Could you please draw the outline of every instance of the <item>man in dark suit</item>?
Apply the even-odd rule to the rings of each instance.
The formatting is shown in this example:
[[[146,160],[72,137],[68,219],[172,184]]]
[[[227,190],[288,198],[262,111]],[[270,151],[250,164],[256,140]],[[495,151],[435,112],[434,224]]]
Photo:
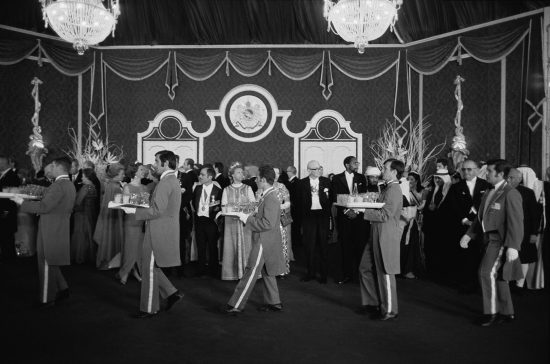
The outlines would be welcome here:
[[[140,311],[133,317],[138,318],[149,318],[159,313],[159,295],[166,299],[166,312],[184,296],[171,283],[160,268],[178,266],[180,262],[179,249],[179,222],[178,215],[181,199],[181,192],[175,169],[177,168],[176,158],[173,152],[165,150],[155,154],[155,173],[160,174],[158,183],[153,192],[149,208],[123,208],[126,213],[135,213],[136,220],[147,220],[143,244],[142,257],[142,283],[141,288]]]
[[[20,186],[21,182],[17,174],[13,169],[9,162],[9,157],[2,155],[0,155],[0,192],[2,192],[2,189],[6,187],[16,187]]]
[[[331,192],[330,179],[321,176],[320,163],[315,160],[311,160],[307,165],[309,176],[301,180],[298,189],[300,209],[302,216],[303,240],[307,264],[307,275],[301,279],[305,282],[313,280],[316,276],[315,262],[318,251],[319,258],[320,274],[319,282],[326,285],[328,273],[328,237],[332,203],[330,198]]]
[[[522,172],[516,168],[512,168],[509,173],[507,182],[520,193],[522,199],[522,203],[524,218],[524,233],[519,256],[524,277],[526,276],[529,268],[529,264],[537,262],[538,258],[538,251],[536,246],[541,220],[541,209],[538,204],[533,190],[521,184],[523,177]],[[525,277],[518,280],[511,287],[518,295],[521,291],[519,289],[524,287]]]
[[[282,310],[282,305],[278,290],[276,277],[284,273],[286,268],[283,253],[281,246],[282,242],[280,227],[280,204],[273,186],[275,179],[274,169],[270,166],[262,166],[259,170],[259,187],[263,192],[258,205],[258,212],[253,215],[240,213],[240,219],[252,230],[252,246],[245,271],[226,307],[226,312],[235,315],[242,312],[251,293],[260,272],[263,279],[264,293],[264,305],[259,308],[260,311],[269,312],[277,312]]]
[[[477,216],[482,197],[491,187],[490,183],[478,177],[479,167],[478,163],[472,160],[465,160],[462,165],[462,171],[464,179],[451,186],[449,193],[449,203],[451,220],[451,232],[453,241],[457,243],[466,232]],[[465,293],[474,292],[478,286],[477,272],[481,258],[481,252],[482,240],[478,239],[470,243],[467,249],[460,249],[459,244],[454,244],[455,248],[451,249],[452,255],[454,279],[458,284],[460,291]]]
[[[342,207],[338,207],[337,212],[336,223],[338,234],[338,241],[340,245],[342,257],[341,262],[341,276],[337,284],[343,284],[356,279],[359,265],[366,238],[365,233],[367,224],[363,217],[363,213]],[[336,203],[338,194],[342,194],[365,193],[367,186],[366,178],[361,174],[357,173],[359,163],[355,156],[347,156],[343,162],[346,171],[334,176],[332,180],[332,201]]]
[[[510,322],[514,320],[514,311],[508,282],[504,280],[502,272],[505,265],[519,265],[519,251],[523,237],[523,216],[521,194],[506,182],[511,166],[507,161],[500,159],[487,161],[487,181],[495,187],[485,194],[482,199],[477,217],[460,242],[461,247],[466,249],[470,241],[480,234],[484,237],[485,249],[479,270],[479,277],[481,286],[483,302],[483,313],[478,322],[481,326],[489,326],[495,323],[504,322]]]
[[[182,193],[181,195],[180,218],[180,256],[182,263],[182,265],[179,271],[179,276],[183,275],[183,264],[187,261],[186,257],[190,256],[191,235],[193,224],[193,216],[191,202],[193,198],[193,186],[198,180],[196,173],[194,171],[194,160],[189,158],[184,160],[183,165],[180,171],[178,171],[180,185]]]
[[[296,167],[292,166],[287,166],[286,173],[288,177],[288,180],[285,184],[289,192],[291,204],[291,215],[293,221],[291,227],[291,241],[294,246],[302,244],[301,227],[301,215],[299,209],[300,206],[299,201],[298,191],[299,179],[297,176],[297,171]]]
[[[14,240],[14,235],[17,229],[17,207],[15,203],[8,199],[0,199],[0,247],[2,260],[12,260],[16,258],[16,254]],[[19,178],[9,162],[9,158],[5,156],[0,155],[0,191],[1,193],[3,188],[17,187],[21,184]]]
[[[245,176],[246,178],[241,182],[251,187],[254,193],[254,194],[258,191],[257,178],[256,176],[257,174],[258,167],[254,165],[246,165],[245,168]]]
[[[20,212],[34,213],[40,215],[37,237],[37,251],[38,269],[40,284],[40,294],[38,307],[50,306],[62,299],[68,298],[69,294],[68,286],[60,270],[60,266],[70,265],[70,219],[76,196],[76,191],[74,185],[69,179],[70,159],[62,157],[53,160],[50,164],[49,168],[55,181],[45,192],[41,201],[24,201],[19,197],[15,197],[14,201],[21,206]]]
[[[222,194],[222,189],[213,184],[213,180],[215,176],[215,172],[213,168],[208,167],[201,169],[199,176],[200,185],[196,187],[194,192],[193,205],[195,212],[195,235],[197,244],[199,271],[199,275],[204,275],[208,271],[212,277],[219,277],[219,266],[217,240],[219,236],[218,227],[215,220],[216,214],[220,211],[220,207]],[[209,258],[207,263],[206,258],[207,250]]]
[[[217,183],[221,186],[222,190],[228,186],[229,186],[231,182],[227,176],[225,176],[224,171],[224,167],[223,163],[219,162],[215,162],[213,166],[215,171],[215,176],[214,181],[219,182]]]
[[[382,175],[385,185],[378,200],[385,205],[380,209],[366,209],[364,213],[364,219],[371,221],[370,237],[365,247],[359,269],[362,306],[358,312],[362,314],[372,313],[374,318],[384,321],[396,319],[398,315],[398,308],[395,275],[400,273],[400,251],[401,231],[399,224],[403,202],[403,197],[399,182],[404,170],[404,163],[395,159],[388,159],[384,164],[384,169]]]

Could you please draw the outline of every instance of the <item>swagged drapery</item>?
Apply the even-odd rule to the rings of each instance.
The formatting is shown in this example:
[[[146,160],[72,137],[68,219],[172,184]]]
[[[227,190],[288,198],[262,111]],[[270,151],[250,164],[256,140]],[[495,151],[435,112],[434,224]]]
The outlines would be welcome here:
[[[522,120],[527,120],[531,133],[542,124],[542,107],[544,96],[543,83],[532,82],[536,75],[542,74],[541,38],[542,26],[542,14],[537,14],[529,17],[470,31],[459,35],[444,37],[417,44],[375,48],[368,48],[365,54],[359,55],[354,48],[278,48],[246,47],[225,49],[221,48],[162,48],[138,49],[92,48],[83,56],[78,56],[71,46],[66,43],[52,39],[42,38],[37,40],[28,35],[0,28],[0,65],[11,65],[21,61],[32,55],[48,59],[57,71],[69,76],[76,76],[91,71],[89,116],[97,121],[105,115],[106,95],[106,70],[108,69],[118,77],[137,82],[148,78],[160,72],[165,72],[164,82],[168,98],[174,100],[179,86],[185,84],[186,80],[205,81],[222,71],[228,78],[234,72],[245,77],[254,77],[263,71],[270,75],[277,71],[287,78],[298,82],[311,77],[318,77],[321,94],[327,101],[332,96],[334,83],[333,72],[340,72],[343,76],[362,81],[372,80],[393,69],[396,74],[394,116],[403,126],[411,112],[411,69],[420,75],[431,75],[440,71],[456,56],[459,62],[461,55],[468,54],[479,62],[490,63],[501,61],[521,44],[525,49],[526,64],[523,71],[522,99],[526,100],[522,108]]]

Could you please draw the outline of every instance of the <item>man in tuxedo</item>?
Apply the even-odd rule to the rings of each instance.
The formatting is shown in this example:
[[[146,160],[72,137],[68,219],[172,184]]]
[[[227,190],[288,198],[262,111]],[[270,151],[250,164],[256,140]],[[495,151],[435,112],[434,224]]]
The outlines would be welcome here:
[[[384,321],[396,319],[398,315],[398,308],[395,275],[400,273],[400,251],[401,231],[399,224],[403,202],[402,192],[399,185],[399,181],[404,171],[404,163],[395,159],[388,159],[384,164],[384,169],[382,175],[385,185],[378,200],[385,205],[379,209],[366,209],[364,213],[364,219],[371,221],[370,237],[365,247],[359,269],[360,275],[360,287],[362,303],[359,314],[373,313],[373,318]]]
[[[166,299],[166,312],[184,296],[171,283],[160,268],[167,267],[172,267],[180,265],[179,243],[179,214],[181,199],[181,191],[175,170],[177,167],[175,154],[171,151],[163,150],[155,154],[155,173],[160,174],[158,183],[153,192],[149,208],[123,208],[126,213],[135,213],[136,220],[146,220],[142,254],[142,276],[140,310],[134,317],[139,318],[148,318],[157,314],[160,308],[159,295]]]
[[[464,235],[477,216],[482,197],[491,187],[490,183],[482,179],[477,177],[479,169],[478,163],[472,160],[465,160],[462,165],[462,171],[464,179],[455,184],[450,188],[449,195],[450,197],[449,202],[451,221],[451,231],[453,242],[459,242],[460,238]],[[476,239],[470,243],[468,249],[461,249],[457,243],[451,250],[453,267],[451,268],[455,275],[454,280],[458,283],[459,291],[466,293],[474,292],[478,285],[477,271],[481,258],[481,253],[482,239]]]
[[[182,263],[182,265],[178,275],[183,275],[183,267],[186,257],[190,255],[191,235],[193,224],[193,219],[191,202],[193,198],[193,186],[198,180],[196,173],[194,171],[194,159],[186,158],[183,163],[182,167],[178,173],[182,193],[181,195],[180,218],[180,256]]]
[[[260,311],[269,312],[277,312],[282,310],[282,305],[279,295],[276,277],[284,273],[286,268],[283,252],[281,248],[282,241],[280,227],[280,204],[273,186],[275,179],[275,173],[273,167],[265,165],[259,169],[259,176],[258,185],[263,192],[259,201],[257,214],[251,215],[240,213],[239,218],[252,230],[252,246],[245,271],[226,307],[226,312],[235,315],[242,312],[250,295],[260,272],[263,279],[263,289],[264,305],[259,308]]]
[[[318,251],[319,258],[320,274],[319,282],[326,285],[328,272],[328,238],[331,210],[331,183],[329,179],[321,176],[320,163],[315,160],[311,160],[307,165],[309,176],[300,180],[298,188],[300,201],[300,206],[303,234],[303,241],[305,248],[305,252],[307,263],[307,274],[301,280],[305,282],[315,279],[316,275],[315,263]]]
[[[41,201],[25,201],[19,197],[15,197],[14,201],[21,206],[21,212],[34,213],[40,215],[37,237],[37,253],[40,293],[38,307],[50,306],[59,301],[69,297],[68,286],[60,270],[60,266],[70,265],[70,219],[76,196],[76,191],[74,185],[69,179],[70,159],[63,157],[53,160],[49,165],[50,172],[55,181],[47,188]]]
[[[523,217],[522,202],[520,193],[506,182],[511,166],[507,161],[500,159],[487,161],[487,180],[494,188],[485,193],[480,204],[479,213],[465,235],[461,238],[460,245],[464,249],[468,248],[469,242],[479,236],[483,236],[485,247],[479,271],[483,302],[483,313],[478,322],[481,326],[489,326],[495,323],[514,321],[514,311],[508,283],[503,275],[506,265],[510,266],[519,265],[519,251],[523,237]]]
[[[213,184],[213,180],[215,176],[215,172],[213,168],[207,167],[201,169],[198,180],[200,184],[195,188],[193,200],[193,204],[195,212],[195,235],[197,244],[199,271],[199,275],[204,275],[208,271],[212,277],[219,277],[219,266],[217,240],[219,236],[218,227],[215,220],[216,214],[221,210],[221,205],[222,189]],[[208,264],[206,258],[208,251]]]
[[[245,168],[245,173],[246,177],[242,182],[242,183],[250,186],[255,194],[258,190],[257,179],[256,174],[257,176],[257,166],[253,165],[246,165]]]
[[[13,169],[9,162],[9,157],[2,155],[0,155],[0,192],[2,192],[2,189],[8,187],[16,187],[20,186],[21,182],[17,174]]]
[[[301,230],[301,215],[299,209],[299,201],[298,190],[299,180],[297,176],[297,170],[295,166],[288,166],[286,172],[289,180],[285,183],[289,192],[291,204],[291,214],[293,221],[291,227],[291,240],[293,245],[299,245],[302,243]]]
[[[343,207],[337,207],[336,223],[338,234],[338,241],[340,245],[342,258],[341,261],[341,276],[337,284],[344,284],[357,277],[359,263],[364,245],[365,237],[365,229],[366,223],[361,212]],[[346,171],[334,176],[332,180],[332,201],[336,203],[338,194],[366,193],[367,184],[366,179],[362,174],[357,173],[359,163],[355,156],[347,156],[343,162]]]
[[[228,177],[224,175],[224,167],[223,163],[219,162],[215,162],[213,166],[216,174],[215,175],[214,181],[218,182],[222,190],[228,186],[230,185],[230,181]]]

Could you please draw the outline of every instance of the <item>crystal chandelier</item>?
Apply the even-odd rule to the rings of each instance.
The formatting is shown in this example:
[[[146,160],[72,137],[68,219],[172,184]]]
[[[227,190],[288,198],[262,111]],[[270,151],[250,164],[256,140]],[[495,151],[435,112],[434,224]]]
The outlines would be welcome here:
[[[328,31],[332,30],[336,34],[343,38],[346,42],[353,42],[359,53],[363,54],[369,41],[375,40],[384,34],[389,26],[392,32],[398,15],[398,11],[401,7],[403,0],[341,0],[336,2],[335,0],[325,0],[324,15],[328,23]]]
[[[89,46],[98,44],[104,40],[110,33],[114,34],[117,19],[120,13],[118,4],[118,0],[109,0],[109,5],[107,9],[103,4],[101,0],[39,0],[42,5],[43,17],[47,29],[49,23],[54,31],[63,39],[73,44],[79,55],[82,55]]]

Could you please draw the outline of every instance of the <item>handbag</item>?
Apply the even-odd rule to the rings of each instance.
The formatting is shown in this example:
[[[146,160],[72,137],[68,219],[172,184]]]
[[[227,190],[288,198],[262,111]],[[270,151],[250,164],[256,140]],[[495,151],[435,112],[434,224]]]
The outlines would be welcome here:
[[[291,216],[290,211],[282,211],[281,214],[280,220],[283,227],[285,227],[293,222],[293,220]]]

